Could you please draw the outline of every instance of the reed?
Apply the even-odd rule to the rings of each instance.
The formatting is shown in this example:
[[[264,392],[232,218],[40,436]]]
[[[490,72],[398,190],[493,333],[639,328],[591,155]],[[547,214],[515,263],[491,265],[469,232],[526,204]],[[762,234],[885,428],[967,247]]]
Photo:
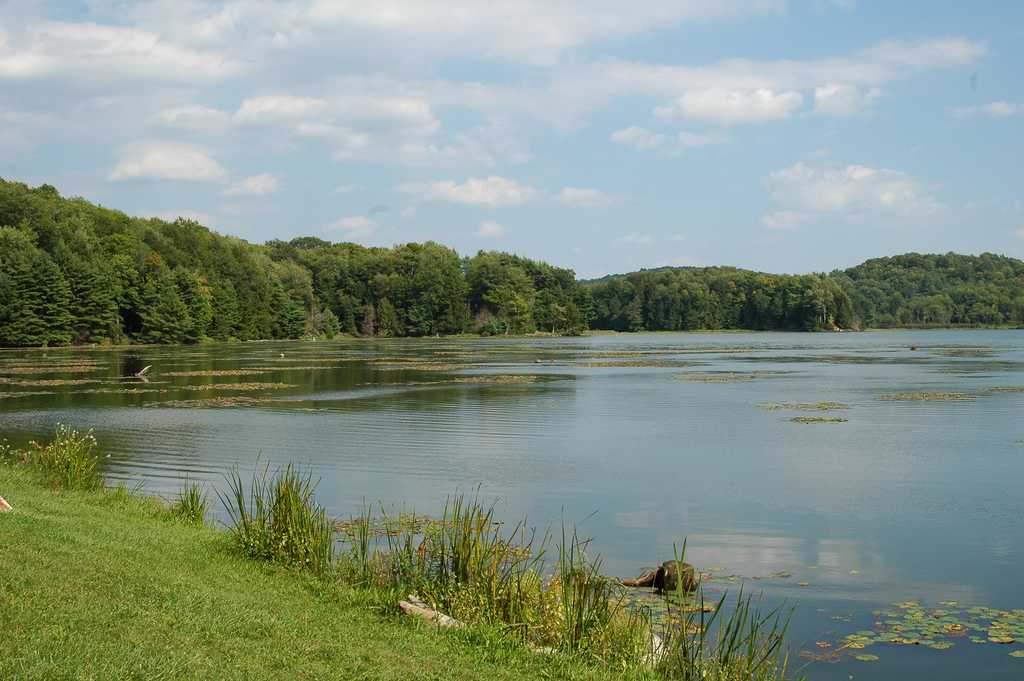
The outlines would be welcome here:
[[[676,592],[667,596],[671,625],[666,629],[664,649],[657,669],[663,678],[687,681],[783,681],[789,677],[788,656],[784,643],[792,611],[784,613],[780,607],[763,610],[760,602],[743,593],[742,586],[730,608],[726,592],[711,608],[707,607],[701,587],[698,583],[695,605],[688,606],[681,579]],[[682,551],[677,557],[681,574],[685,542]]]
[[[218,495],[229,517],[232,536],[243,554],[253,558],[275,562],[286,566],[319,574],[325,574],[331,566],[333,557],[333,529],[322,506],[316,504],[313,498],[315,487],[310,474],[303,476],[290,464],[271,476],[268,465],[254,473],[248,492],[236,465],[226,476],[227,492],[218,491]]]
[[[186,482],[172,506],[170,512],[172,516],[191,524],[200,524],[204,522],[208,507],[208,500],[206,492],[200,484]]]

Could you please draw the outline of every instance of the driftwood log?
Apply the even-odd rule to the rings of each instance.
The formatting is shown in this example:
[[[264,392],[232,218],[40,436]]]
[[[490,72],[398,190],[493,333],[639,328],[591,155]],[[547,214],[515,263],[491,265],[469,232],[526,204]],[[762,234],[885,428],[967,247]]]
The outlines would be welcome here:
[[[406,599],[399,602],[397,607],[405,613],[417,617],[440,627],[451,628],[461,628],[466,626],[464,623],[440,612],[432,608],[414,594],[409,594]],[[652,665],[657,663],[665,653],[664,642],[660,636],[651,632],[651,651],[645,661]],[[531,643],[527,643],[528,648],[533,652],[540,655],[549,655],[556,652],[555,648],[541,646]]]
[[[681,563],[674,560],[664,561],[660,567],[634,579],[620,580],[621,585],[629,587],[652,587],[661,592],[672,592],[678,590],[680,586],[680,570],[681,574],[681,585],[683,590],[688,592],[696,589],[697,582],[693,566],[685,562]]]
[[[441,627],[458,628],[465,626],[462,622],[442,613],[432,608],[426,603],[411,593],[407,599],[399,602],[398,607],[407,614],[415,616],[435,624]]]

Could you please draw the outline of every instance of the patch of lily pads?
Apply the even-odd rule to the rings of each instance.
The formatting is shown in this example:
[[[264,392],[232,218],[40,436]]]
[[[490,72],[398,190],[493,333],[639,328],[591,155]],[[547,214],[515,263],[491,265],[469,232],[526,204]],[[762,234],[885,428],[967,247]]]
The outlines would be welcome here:
[[[861,661],[876,661],[878,657],[862,650],[878,645],[911,646],[940,651],[948,650],[966,642],[978,645],[1003,645],[1024,644],[1024,609],[1005,610],[983,606],[966,607],[955,601],[942,601],[935,607],[926,607],[917,601],[904,601],[893,605],[888,609],[875,611],[874,628],[854,632],[835,642],[819,642],[817,647],[829,649],[827,654],[805,651],[800,656],[815,661],[838,661],[837,653],[844,652]],[[1013,658],[1024,658],[1024,649],[1014,648],[1009,653]]]

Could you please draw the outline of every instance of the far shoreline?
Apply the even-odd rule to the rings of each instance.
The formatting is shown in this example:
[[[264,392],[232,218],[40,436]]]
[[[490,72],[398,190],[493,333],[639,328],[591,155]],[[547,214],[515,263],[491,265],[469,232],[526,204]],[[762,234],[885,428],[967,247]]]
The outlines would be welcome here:
[[[0,351],[28,351],[32,352],[98,350],[131,350],[165,348],[189,348],[267,344],[320,343],[350,341],[370,342],[393,341],[410,341],[414,342],[480,340],[484,341],[546,339],[578,339],[607,337],[729,334],[734,335],[773,334],[828,335],[891,332],[978,331],[1023,331],[1024,327],[1013,325],[964,325],[960,326],[918,326],[874,327],[857,330],[835,330],[733,329],[655,330],[622,331],[603,329],[595,329],[579,335],[553,334],[549,332],[537,332],[530,334],[516,334],[484,335],[469,333],[434,336],[410,336],[388,337],[340,334],[333,338],[257,339],[245,340],[213,340],[190,343],[155,344],[151,343],[91,344],[77,344],[46,346],[0,346]]]

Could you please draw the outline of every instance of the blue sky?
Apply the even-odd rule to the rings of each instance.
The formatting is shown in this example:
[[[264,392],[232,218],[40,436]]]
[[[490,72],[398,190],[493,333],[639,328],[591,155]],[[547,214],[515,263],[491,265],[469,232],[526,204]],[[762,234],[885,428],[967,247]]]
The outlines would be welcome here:
[[[192,217],[219,231],[256,241],[305,235],[377,245],[434,239],[469,254],[481,249],[505,249],[572,268],[585,277],[664,265],[726,264],[778,272],[823,271],[898,252],[991,251],[1024,258],[1024,2],[869,2],[865,0],[530,0],[486,4],[477,0],[313,0],[0,2],[0,177],[49,184],[132,214]]]

